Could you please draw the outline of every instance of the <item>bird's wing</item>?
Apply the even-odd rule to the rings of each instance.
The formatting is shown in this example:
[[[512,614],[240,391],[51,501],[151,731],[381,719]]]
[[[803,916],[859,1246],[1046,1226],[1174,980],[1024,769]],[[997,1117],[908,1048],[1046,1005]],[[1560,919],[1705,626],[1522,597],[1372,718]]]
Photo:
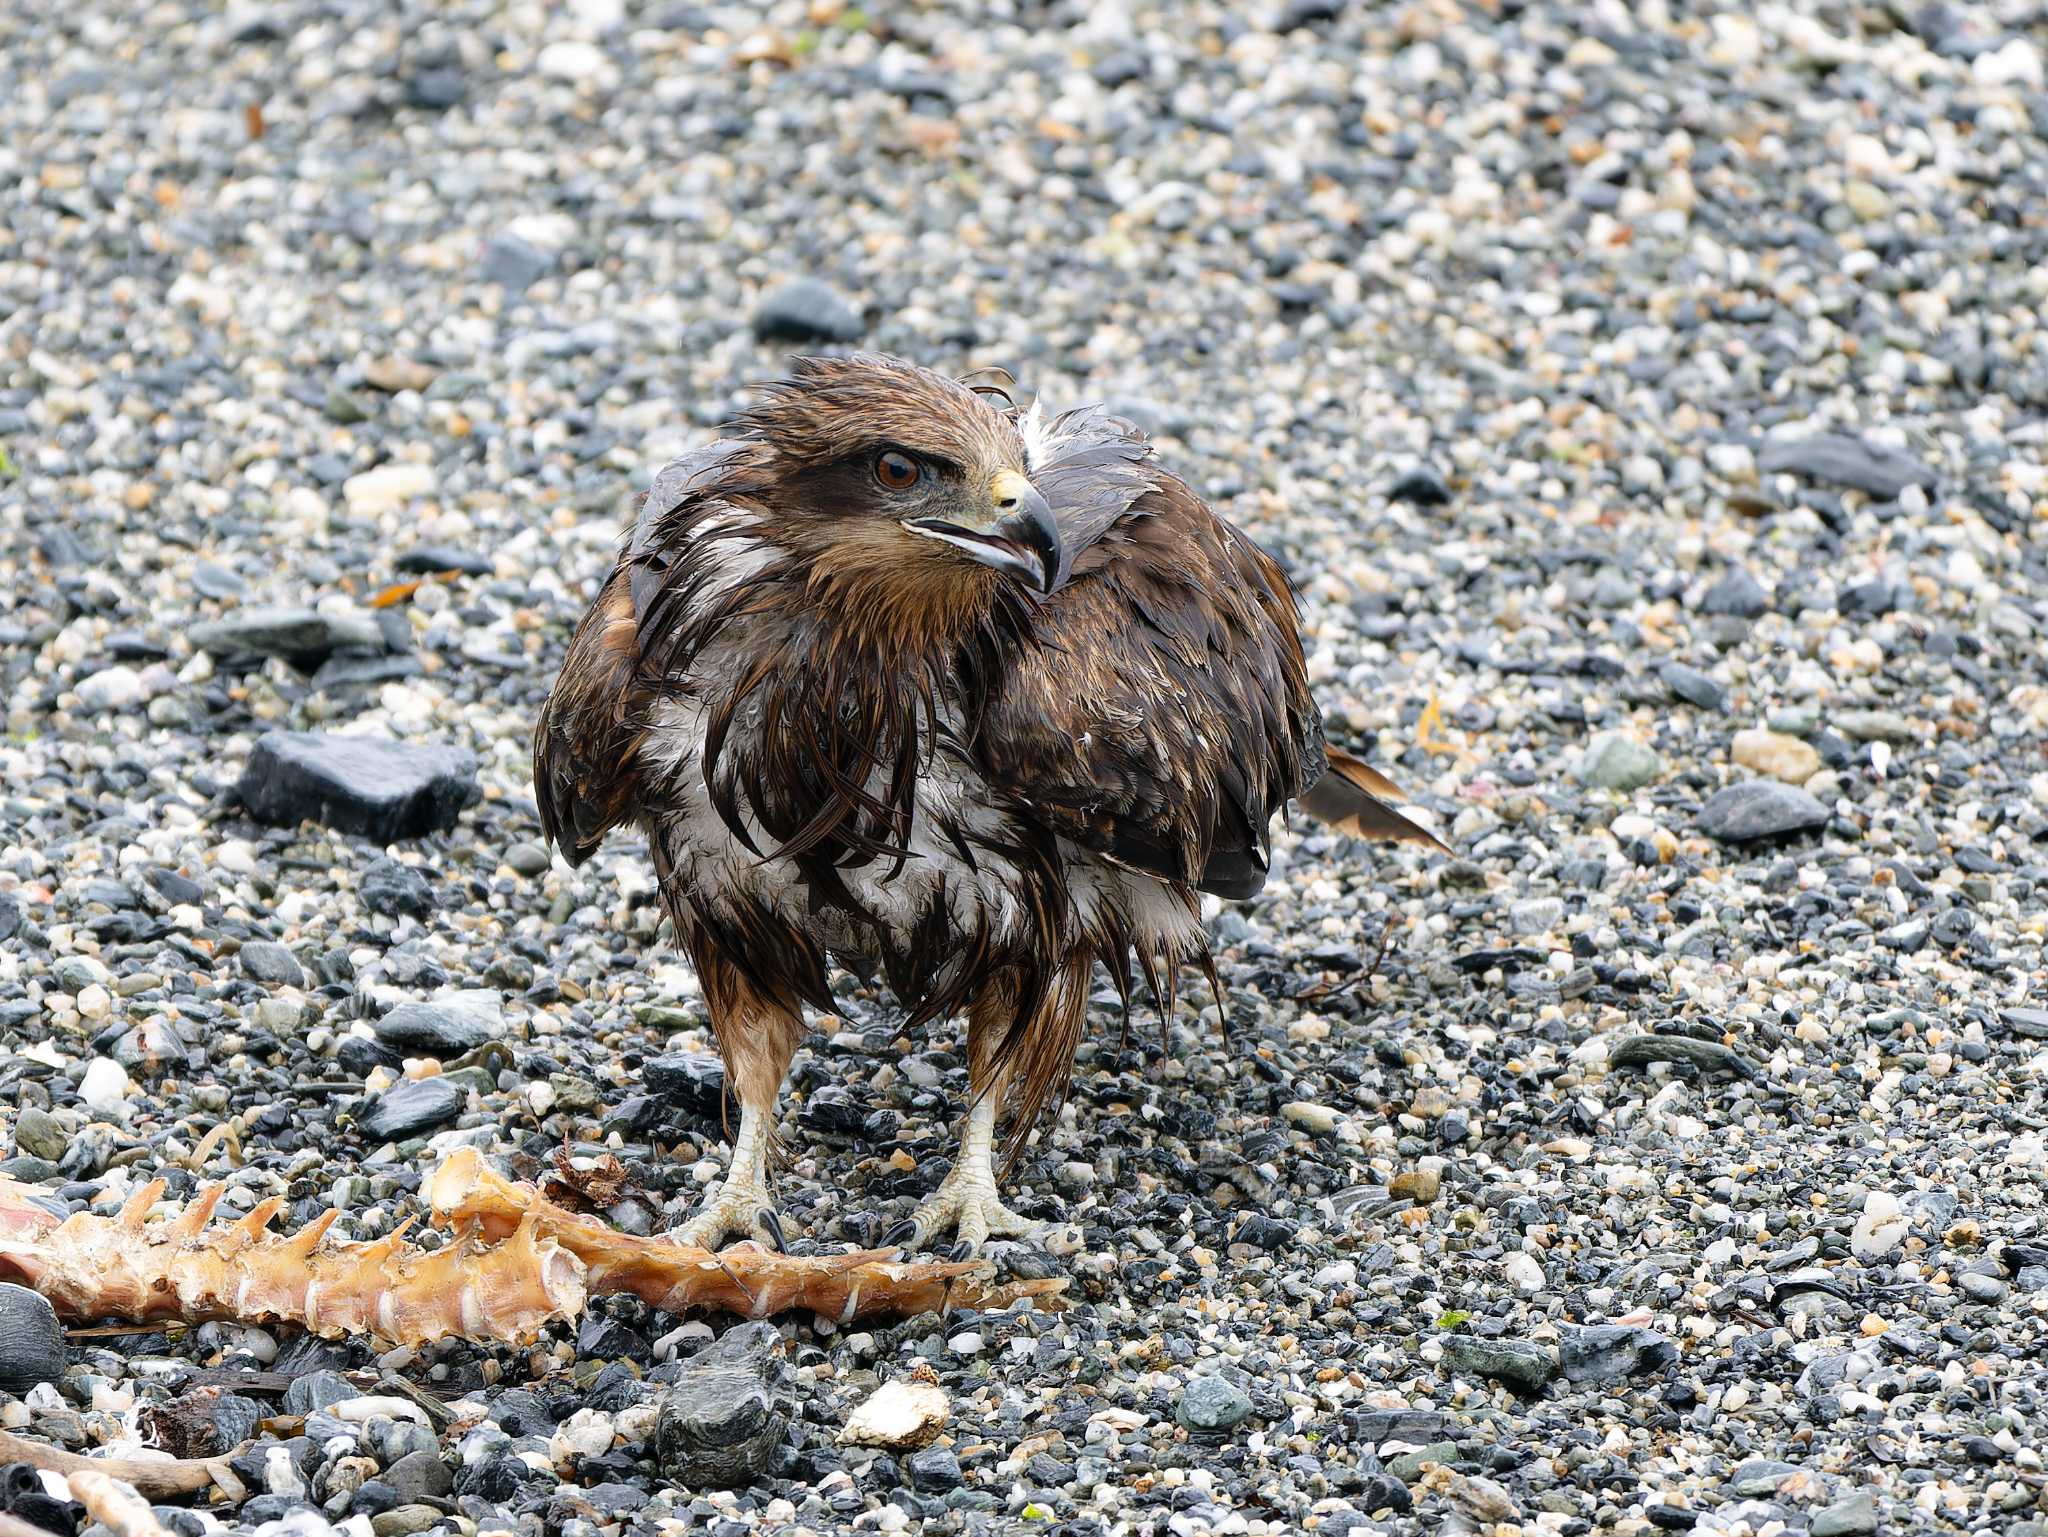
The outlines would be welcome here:
[[[1308,692],[1291,591],[1277,563],[1206,508],[1182,482],[1148,465],[1142,440],[1092,431],[1075,457],[1034,465],[1033,477],[1059,517],[1069,552],[1070,580],[1037,610],[1028,645],[988,688],[975,740],[986,776],[1060,834],[1121,865],[1228,897],[1248,896],[1262,887],[1268,866],[1270,816],[1320,774],[1324,756],[1320,720]]]
[[[660,605],[673,593],[668,577],[678,546],[666,533],[679,510],[739,448],[721,440],[673,461],[656,476],[599,595],[581,622],[537,722],[534,741],[535,793],[544,831],[576,865],[596,851],[608,831],[630,817],[641,792],[638,752],[663,669],[647,656],[642,636],[658,633]]]
[[[1260,891],[1269,869],[1269,820],[1290,798],[1339,830],[1367,838],[1437,842],[1392,806],[1403,797],[1388,780],[1348,753],[1326,748],[1319,713],[1309,693],[1292,589],[1280,565],[1233,526],[1215,516],[1185,484],[1158,468],[1137,429],[1097,408],[1046,421],[1028,413],[1021,422],[1033,478],[1058,517],[1066,550],[1065,583],[1040,609],[1031,630],[1035,641],[990,689],[977,742],[987,773],[1062,835],[1119,864],[1229,898]]]

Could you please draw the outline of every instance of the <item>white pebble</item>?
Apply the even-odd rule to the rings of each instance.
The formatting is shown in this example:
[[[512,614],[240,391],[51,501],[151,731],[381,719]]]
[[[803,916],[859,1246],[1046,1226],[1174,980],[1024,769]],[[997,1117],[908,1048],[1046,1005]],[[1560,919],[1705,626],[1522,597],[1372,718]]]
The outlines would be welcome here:
[[[126,1072],[119,1064],[108,1058],[101,1057],[93,1060],[85,1071],[79,1086],[79,1094],[84,1103],[95,1109],[106,1110],[118,1109],[133,1091],[133,1086]]]

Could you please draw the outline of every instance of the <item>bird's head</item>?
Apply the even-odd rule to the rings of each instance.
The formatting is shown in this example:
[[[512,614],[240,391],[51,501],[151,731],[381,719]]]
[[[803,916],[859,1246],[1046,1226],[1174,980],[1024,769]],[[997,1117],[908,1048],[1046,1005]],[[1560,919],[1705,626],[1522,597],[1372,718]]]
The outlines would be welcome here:
[[[1064,553],[1057,521],[1028,473],[1024,445],[1011,409],[965,385],[903,361],[872,354],[848,358],[805,358],[740,419],[736,431],[753,446],[760,503],[776,520],[772,536],[805,557],[820,583],[954,608],[985,601],[998,583],[1013,583],[1043,596],[1061,580]]]

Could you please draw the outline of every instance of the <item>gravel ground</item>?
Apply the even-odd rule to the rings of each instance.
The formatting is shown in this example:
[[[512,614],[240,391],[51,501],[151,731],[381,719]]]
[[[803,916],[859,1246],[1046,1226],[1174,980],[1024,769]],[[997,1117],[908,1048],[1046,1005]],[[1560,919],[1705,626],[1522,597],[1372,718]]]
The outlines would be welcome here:
[[[1331,728],[1408,781],[1456,859],[1289,835],[1266,894],[1214,916],[1232,1020],[1104,1021],[1015,1191],[1046,1236],[997,1254],[1017,1272],[1071,1274],[1078,1307],[847,1332],[786,1320],[775,1343],[609,1305],[541,1349],[373,1354],[244,1328],[72,1339],[62,1380],[0,1402],[0,1422],[73,1443],[237,1441],[264,1415],[308,1415],[245,1462],[254,1497],[173,1528],[598,1534],[759,1530],[1423,1533],[2048,1531],[2048,967],[2048,12],[2036,1],[1766,5],[921,4],[300,0],[73,0],[0,13],[0,1104],[11,1173],[74,1203],[111,1201],[149,1177],[229,1179],[231,1211],[281,1193],[294,1223],[337,1201],[354,1236],[389,1230],[439,1151],[475,1142],[516,1173],[611,1150],[631,1174],[612,1221],[641,1232],[681,1218],[719,1168],[718,1089],[693,979],[661,942],[641,851],[623,843],[574,873],[537,845],[527,731],[633,491],[799,348],[858,342],[952,369],[1001,364],[1056,403],[1106,397],[1295,570]],[[892,1004],[849,985],[785,1097],[786,1216],[826,1247],[901,1213],[943,1173],[965,1082],[954,1038],[902,1039]],[[905,1457],[837,1444],[855,1406],[918,1362],[953,1415],[938,1444]],[[707,1462],[662,1427],[718,1384],[769,1417]],[[433,1395],[430,1423],[345,1401],[396,1380]],[[431,751],[392,770],[317,735],[382,736]],[[449,1067],[436,1086],[392,1088],[417,1057]]]

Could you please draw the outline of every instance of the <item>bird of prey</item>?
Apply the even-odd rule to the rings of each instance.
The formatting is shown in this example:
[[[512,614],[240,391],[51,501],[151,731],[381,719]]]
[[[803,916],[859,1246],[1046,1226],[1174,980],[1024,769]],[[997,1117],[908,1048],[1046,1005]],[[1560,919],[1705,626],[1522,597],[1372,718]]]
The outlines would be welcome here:
[[[535,793],[545,832],[578,865],[619,825],[641,828],[676,936],[695,968],[741,1113],[727,1178],[680,1236],[712,1248],[731,1235],[780,1237],[768,1182],[776,1097],[812,1008],[830,1012],[833,966],[884,975],[915,1026],[965,1013],[971,1099],[957,1161],[913,1219],[885,1240],[922,1248],[950,1229],[962,1253],[1029,1227],[1000,1200],[994,1163],[999,1110],[1010,1109],[1009,1157],[1069,1077],[1098,960],[1128,998],[1131,956],[1169,1010],[1176,969],[1209,958],[1199,896],[1252,897],[1268,878],[1270,820],[1290,802],[1358,837],[1437,841],[1391,806],[1399,792],[1359,760],[1328,747],[1307,682],[1292,588],[1278,564],[1159,463],[1139,430],[1098,408],[1018,411],[1003,389],[970,385],[886,355],[801,359],[715,442],[661,469],[623,540],[616,564],[580,625],[535,728]]]

